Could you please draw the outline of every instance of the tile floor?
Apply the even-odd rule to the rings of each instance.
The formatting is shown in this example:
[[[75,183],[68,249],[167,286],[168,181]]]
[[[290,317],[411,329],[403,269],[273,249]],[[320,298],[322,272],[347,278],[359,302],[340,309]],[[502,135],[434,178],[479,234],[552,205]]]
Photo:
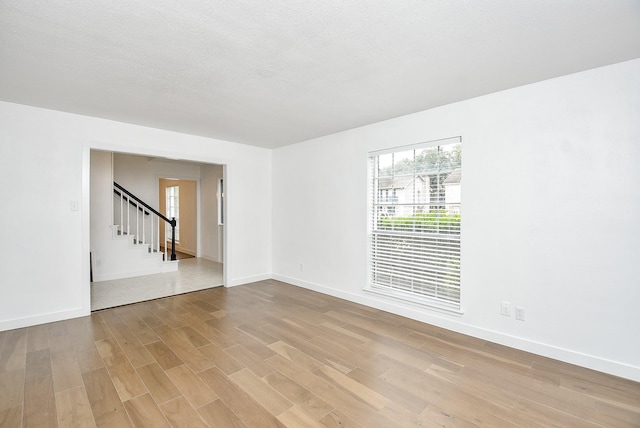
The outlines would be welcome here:
[[[97,282],[91,283],[91,307],[92,311],[143,301],[160,298],[223,285],[223,264],[200,258],[190,258],[179,261],[179,267],[177,272],[158,274],[115,280]]]

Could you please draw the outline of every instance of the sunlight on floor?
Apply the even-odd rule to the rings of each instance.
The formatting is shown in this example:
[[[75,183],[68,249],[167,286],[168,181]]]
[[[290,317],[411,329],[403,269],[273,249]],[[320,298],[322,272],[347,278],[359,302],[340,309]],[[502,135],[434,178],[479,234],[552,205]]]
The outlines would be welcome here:
[[[92,311],[148,300],[219,286],[223,285],[223,264],[200,258],[190,258],[179,261],[179,267],[177,272],[158,274],[91,283],[91,307]]]

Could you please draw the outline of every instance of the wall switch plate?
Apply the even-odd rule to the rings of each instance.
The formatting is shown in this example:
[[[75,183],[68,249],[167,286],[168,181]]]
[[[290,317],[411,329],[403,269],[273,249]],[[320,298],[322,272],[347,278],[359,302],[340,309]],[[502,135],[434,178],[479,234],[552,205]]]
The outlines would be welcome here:
[[[516,320],[524,321],[525,319],[525,308],[521,307],[516,307],[515,310],[515,316]]]
[[[70,204],[70,210],[73,211],[78,211],[79,209],[79,202],[77,201],[71,201]]]
[[[501,304],[501,315],[505,316],[510,317],[512,313],[512,304],[509,302],[503,301]]]

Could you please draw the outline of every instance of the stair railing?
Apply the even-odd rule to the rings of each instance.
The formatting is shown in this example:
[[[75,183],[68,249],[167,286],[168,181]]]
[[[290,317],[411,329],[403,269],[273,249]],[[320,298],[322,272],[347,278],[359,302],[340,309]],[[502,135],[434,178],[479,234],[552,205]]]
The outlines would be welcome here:
[[[114,182],[114,194],[120,199],[120,233],[130,235],[132,224],[130,206],[135,207],[135,242],[138,244],[147,244],[146,233],[148,227],[150,237],[149,252],[160,252],[160,220],[163,220],[167,225],[171,226],[171,251],[170,260],[177,260],[175,249],[175,231],[177,224],[175,217],[169,219],[116,182]],[[167,252],[166,237],[165,235],[164,252],[164,259],[167,260]],[[145,221],[145,217],[150,215],[150,213],[155,214],[149,219]]]

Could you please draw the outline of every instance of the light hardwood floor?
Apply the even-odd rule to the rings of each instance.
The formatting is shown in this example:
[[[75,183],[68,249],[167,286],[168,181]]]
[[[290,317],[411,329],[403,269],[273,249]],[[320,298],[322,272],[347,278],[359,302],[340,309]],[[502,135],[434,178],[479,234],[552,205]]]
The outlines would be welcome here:
[[[380,311],[271,280],[228,289],[217,288],[96,312],[87,317],[0,333],[0,427],[26,426],[97,427],[285,427],[410,427],[417,426],[636,427],[640,426],[640,384],[479,340]]]

